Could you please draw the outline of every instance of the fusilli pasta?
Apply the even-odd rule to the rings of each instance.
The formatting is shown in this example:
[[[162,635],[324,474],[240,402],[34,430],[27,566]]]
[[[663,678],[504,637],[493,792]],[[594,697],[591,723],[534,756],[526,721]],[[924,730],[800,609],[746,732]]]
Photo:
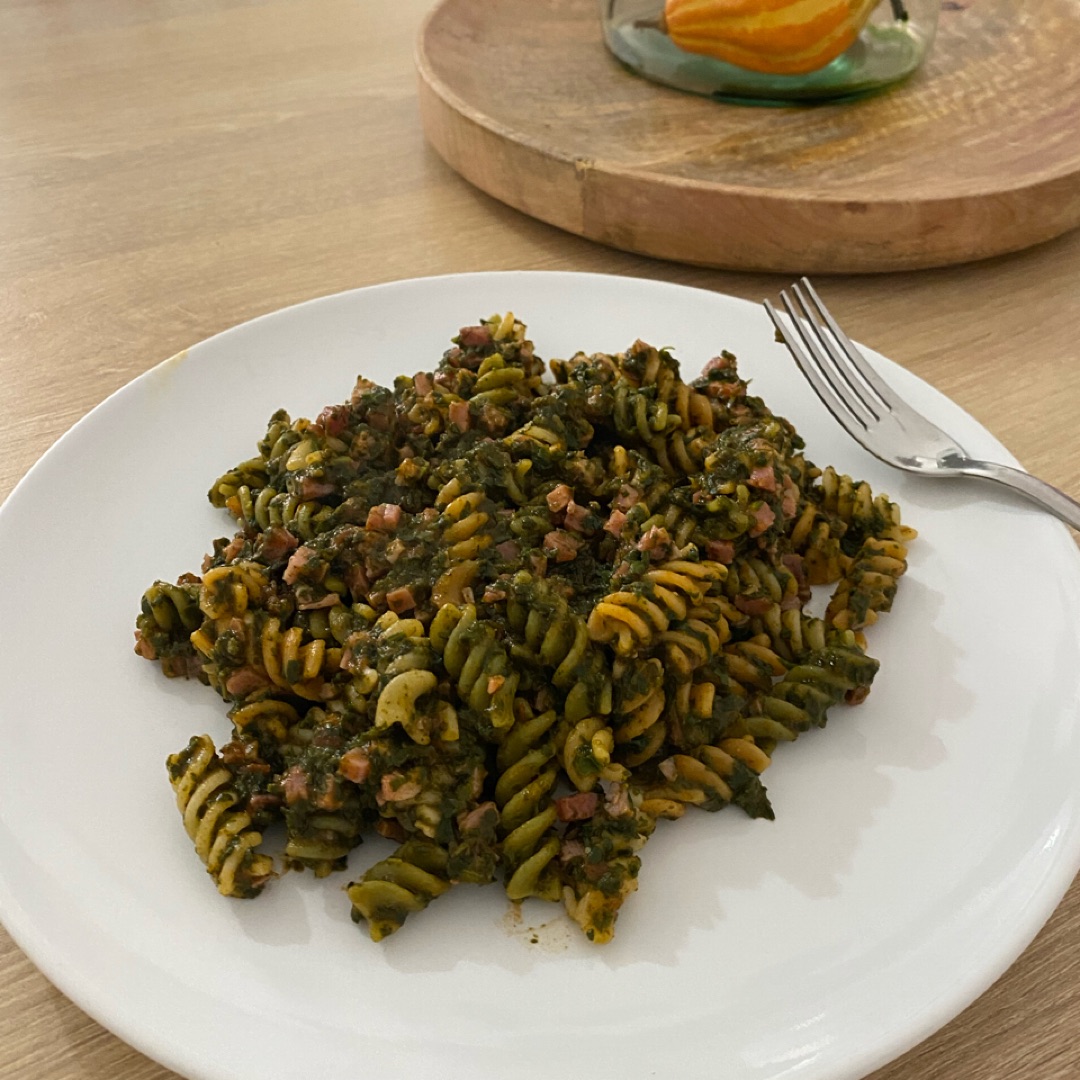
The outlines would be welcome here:
[[[379,941],[456,883],[484,884],[501,876],[510,900],[560,900],[591,941],[609,941],[622,903],[637,888],[641,848],[661,820],[735,804],[752,817],[773,817],[761,777],[779,746],[824,723],[833,706],[863,700],[877,670],[862,633],[892,606],[912,536],[893,502],[846,476],[810,464],[794,427],[750,394],[729,352],[712,359],[699,379],[684,383],[672,353],[636,341],[625,353],[585,355],[551,363],[552,383],[519,321],[507,313],[461,331],[436,368],[380,387],[360,377],[349,399],[307,420],[275,412],[255,456],[217,479],[209,501],[233,514],[240,531],[214,542],[201,571],[147,589],[136,622],[136,651],[173,676],[199,677],[226,701],[232,734],[220,751],[203,735],[167,761],[187,833],[222,894],[254,897],[275,874],[273,859],[259,849],[266,826],[284,826],[283,866],[325,875],[341,869],[366,834],[377,833],[399,846],[347,888],[354,916]],[[821,618],[807,611],[813,585],[835,586]]]

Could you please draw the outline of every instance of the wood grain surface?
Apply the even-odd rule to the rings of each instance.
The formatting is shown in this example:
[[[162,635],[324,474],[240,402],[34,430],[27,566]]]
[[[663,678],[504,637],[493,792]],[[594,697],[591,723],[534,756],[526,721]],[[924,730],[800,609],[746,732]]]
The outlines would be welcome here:
[[[695,269],[613,251],[515,212],[467,184],[426,145],[419,121],[412,46],[431,0],[397,0],[392,4],[326,0],[0,0],[0,499],[56,438],[113,390],[181,348],[258,314],[318,295],[403,277],[488,269],[566,269],[651,277],[701,286],[756,300],[775,294],[788,278]],[[878,277],[838,277],[827,282],[826,298],[853,335],[886,353],[958,401],[1009,446],[1032,471],[1080,496],[1080,232],[1026,251],[973,266]],[[1074,885],[1039,937],[989,991],[943,1030],[873,1076],[873,1080],[1073,1080],[1080,1075],[1080,887]],[[7,1080],[165,1080],[173,1075],[103,1030],[55,990],[0,930],[0,1076]]]
[[[418,52],[424,128],[444,159],[479,188],[508,204],[563,229],[624,250],[697,264],[733,269],[829,273],[887,271],[953,264],[1022,249],[1080,225],[1080,21],[1074,0],[1047,0],[1032,6],[1013,0],[980,0],[946,5],[930,61],[909,82],[858,102],[816,107],[766,109],[719,103],[653,84],[624,68],[604,48],[595,0],[444,0],[425,27]]]

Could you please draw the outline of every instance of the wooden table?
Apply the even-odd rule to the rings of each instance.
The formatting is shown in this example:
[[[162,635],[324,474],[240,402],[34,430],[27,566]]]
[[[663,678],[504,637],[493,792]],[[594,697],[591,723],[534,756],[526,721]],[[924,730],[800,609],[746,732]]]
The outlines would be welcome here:
[[[0,499],[57,437],[113,390],[185,346],[263,312],[315,296],[397,278],[472,270],[535,268],[611,272],[688,283],[758,300],[785,282],[664,264],[605,249],[523,217],[470,188],[424,144],[417,118],[411,45],[429,0],[1,0],[0,16]],[[895,358],[959,402],[1005,442],[1032,471],[1080,496],[1080,232],[1028,252],[981,265],[889,277],[830,279],[827,298],[852,334]],[[1080,886],[1075,885],[1037,940],[989,992],[926,1043],[873,1075],[876,1080],[1071,1080],[1080,1074]],[[7,1080],[160,1080],[173,1075],[124,1045],[67,1002],[0,931],[0,1075]]]

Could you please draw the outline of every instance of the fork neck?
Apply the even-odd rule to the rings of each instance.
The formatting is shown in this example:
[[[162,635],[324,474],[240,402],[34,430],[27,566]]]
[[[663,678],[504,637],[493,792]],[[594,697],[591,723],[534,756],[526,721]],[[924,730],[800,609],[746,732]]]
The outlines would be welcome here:
[[[940,464],[963,475],[982,478],[1014,490],[1080,532],[1080,503],[1049,484],[1020,469],[980,460],[956,456],[947,456],[940,459]]]

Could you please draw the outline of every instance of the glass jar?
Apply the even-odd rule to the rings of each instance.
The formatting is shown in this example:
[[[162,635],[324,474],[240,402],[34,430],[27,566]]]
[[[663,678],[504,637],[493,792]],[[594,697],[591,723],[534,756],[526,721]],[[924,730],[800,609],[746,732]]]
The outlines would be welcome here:
[[[941,0],[861,0],[847,0],[857,27],[859,18],[867,19],[853,41],[842,53],[809,70],[786,74],[782,69],[815,64],[821,55],[805,49],[799,57],[791,54],[791,37],[783,23],[786,5],[768,2],[770,26],[757,33],[753,54],[739,50],[747,16],[731,17],[732,0],[719,0],[716,13],[710,10],[709,0],[600,0],[603,27],[608,48],[630,68],[653,81],[718,99],[766,105],[830,100],[861,96],[900,81],[916,70],[929,51],[937,25]],[[807,0],[790,0],[793,18],[805,17]],[[837,4],[821,0],[824,20],[835,19]],[[744,0],[743,10],[754,0]],[[741,63],[730,62],[737,55]]]

